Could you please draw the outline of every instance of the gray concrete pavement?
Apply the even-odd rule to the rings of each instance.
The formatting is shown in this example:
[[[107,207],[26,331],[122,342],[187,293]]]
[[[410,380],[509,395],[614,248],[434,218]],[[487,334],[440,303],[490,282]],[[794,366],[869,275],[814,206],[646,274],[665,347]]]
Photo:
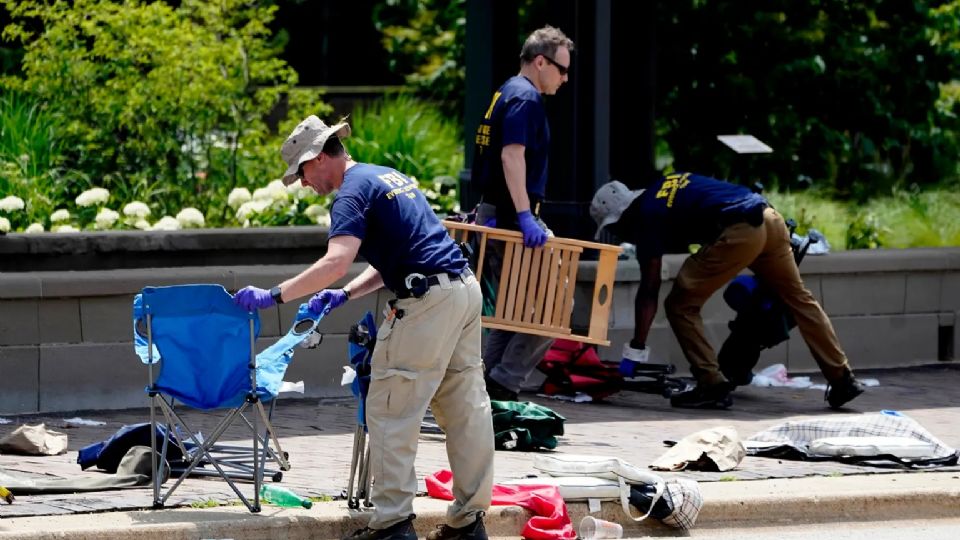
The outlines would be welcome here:
[[[737,390],[733,409],[726,411],[674,410],[664,398],[650,394],[620,393],[601,404],[574,404],[528,395],[523,396],[552,408],[568,419],[557,452],[616,455],[642,467],[664,452],[663,440],[675,440],[702,428],[731,424],[744,437],[790,418],[896,409],[912,417],[947,444],[960,448],[960,369],[954,364],[858,373],[862,376],[876,378],[881,382],[841,413],[828,410],[819,391],[753,387]],[[229,504],[237,497],[218,480],[188,479],[170,502],[187,508],[140,512],[152,502],[149,488],[67,495],[21,496],[13,506],[0,505],[0,538],[150,538],[149,530],[168,538],[333,538],[360,522],[350,517],[342,501],[318,504],[311,510],[282,510],[268,506],[260,516],[248,516],[242,507],[229,506],[207,509],[188,508],[190,504],[211,500]],[[960,505],[960,468],[938,473],[882,469],[829,462],[797,462],[747,457],[736,470],[720,473],[696,472],[667,473],[700,480],[706,500],[700,525],[762,519],[853,520],[893,516],[907,504],[933,516],[956,516]],[[313,401],[282,400],[274,419],[293,464],[281,483],[304,495],[338,497],[346,486],[354,426],[355,403],[351,400]],[[107,437],[125,424],[146,421],[146,409],[102,412],[79,412],[80,417],[107,422],[105,426],[61,428],[65,414],[54,417],[8,417],[13,423],[0,426],[0,437],[18,424],[43,422],[70,435],[69,452],[60,456],[38,457],[0,455],[0,467],[26,473],[61,476],[103,476],[100,472],[80,470],[76,463],[76,449]],[[417,460],[418,478],[447,466],[442,438],[424,434]],[[533,473],[530,453],[496,452],[496,481]],[[490,514],[491,534],[508,536],[518,534],[523,512],[500,509]],[[443,517],[444,503],[417,498],[420,527],[426,530]],[[189,413],[190,421],[208,430],[213,426],[209,414]],[[649,534],[674,534],[651,523]],[[52,536],[54,527],[73,536]],[[570,505],[573,518],[582,510]]]

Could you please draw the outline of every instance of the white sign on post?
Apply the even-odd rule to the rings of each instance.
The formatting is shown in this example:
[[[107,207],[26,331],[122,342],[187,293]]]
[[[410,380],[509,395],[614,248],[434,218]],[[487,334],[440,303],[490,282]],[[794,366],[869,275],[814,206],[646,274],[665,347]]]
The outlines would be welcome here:
[[[742,154],[772,153],[773,149],[752,135],[718,135],[717,139],[737,153]]]

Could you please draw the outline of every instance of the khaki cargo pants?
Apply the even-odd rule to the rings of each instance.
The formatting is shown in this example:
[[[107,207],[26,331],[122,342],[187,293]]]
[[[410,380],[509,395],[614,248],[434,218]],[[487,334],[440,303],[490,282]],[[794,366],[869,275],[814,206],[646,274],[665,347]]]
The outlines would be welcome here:
[[[750,268],[766,285],[776,292],[792,313],[802,336],[823,374],[829,382],[837,382],[849,368],[849,364],[828,317],[802,281],[791,250],[789,234],[781,215],[771,208],[764,210],[764,224],[755,227],[745,223],[736,223],[726,228],[714,243],[706,245],[685,261],[679,272],[675,283],[665,302],[666,316],[699,384],[712,385],[726,381],[720,371],[716,354],[705,336],[700,309],[714,292],[728,283],[744,268]]]
[[[448,525],[460,527],[473,523],[477,512],[487,510],[491,501],[493,478],[494,441],[491,409],[483,378],[481,351],[481,293],[476,278],[471,274],[432,287],[424,297],[398,300],[395,306],[404,311],[404,317],[382,323],[372,358],[370,387],[366,402],[371,454],[370,464],[373,481],[371,500],[376,507],[368,527],[383,529],[408,517],[413,511],[413,502],[417,489],[415,462],[421,421],[429,404],[439,425],[445,433],[447,454],[454,478],[453,492],[455,499],[448,510]]]

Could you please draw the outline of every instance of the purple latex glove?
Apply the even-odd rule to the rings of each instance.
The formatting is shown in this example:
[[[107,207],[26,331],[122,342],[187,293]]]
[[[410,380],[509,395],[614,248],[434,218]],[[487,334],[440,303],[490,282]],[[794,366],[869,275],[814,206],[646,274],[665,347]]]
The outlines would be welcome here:
[[[348,299],[346,292],[342,289],[324,289],[312,297],[308,303],[308,308],[315,313],[322,313],[327,306],[332,310],[346,303]]]
[[[490,217],[492,218],[488,218],[486,222],[482,224],[482,226],[491,227],[495,228],[497,225],[496,217]]]
[[[277,304],[268,290],[250,286],[246,286],[238,291],[233,297],[234,303],[249,311],[271,307]]]
[[[539,225],[529,210],[518,213],[519,225],[521,231],[523,235],[524,243],[525,247],[540,247],[545,244],[548,238],[546,231]]]

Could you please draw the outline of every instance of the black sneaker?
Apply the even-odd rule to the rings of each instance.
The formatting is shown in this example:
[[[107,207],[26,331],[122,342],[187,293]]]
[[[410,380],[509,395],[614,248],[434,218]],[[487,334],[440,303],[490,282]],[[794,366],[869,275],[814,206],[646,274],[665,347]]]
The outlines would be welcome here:
[[[691,390],[673,394],[670,398],[671,406],[681,408],[722,409],[726,409],[730,407],[733,401],[729,394],[733,386],[729,383],[722,383],[717,385],[703,386],[699,384]]]
[[[417,540],[417,535],[413,526],[413,521],[416,516],[412,513],[408,518],[402,521],[383,529],[374,529],[367,527],[356,531],[352,534],[345,537],[341,540]]]
[[[753,380],[754,374],[752,371],[737,371],[730,369],[725,370],[721,366],[721,372],[724,376],[734,387],[739,386],[749,386]]]
[[[865,388],[852,374],[846,373],[843,378],[835,383],[829,384],[824,398],[832,409],[838,409],[864,392]]]
[[[502,401],[518,401],[519,399],[518,393],[512,391],[493,379],[487,374],[484,378],[487,392],[491,400]]]
[[[478,512],[476,519],[472,524],[459,528],[455,528],[445,524],[436,526],[438,527],[426,535],[426,540],[488,540],[483,521],[484,512]]]

